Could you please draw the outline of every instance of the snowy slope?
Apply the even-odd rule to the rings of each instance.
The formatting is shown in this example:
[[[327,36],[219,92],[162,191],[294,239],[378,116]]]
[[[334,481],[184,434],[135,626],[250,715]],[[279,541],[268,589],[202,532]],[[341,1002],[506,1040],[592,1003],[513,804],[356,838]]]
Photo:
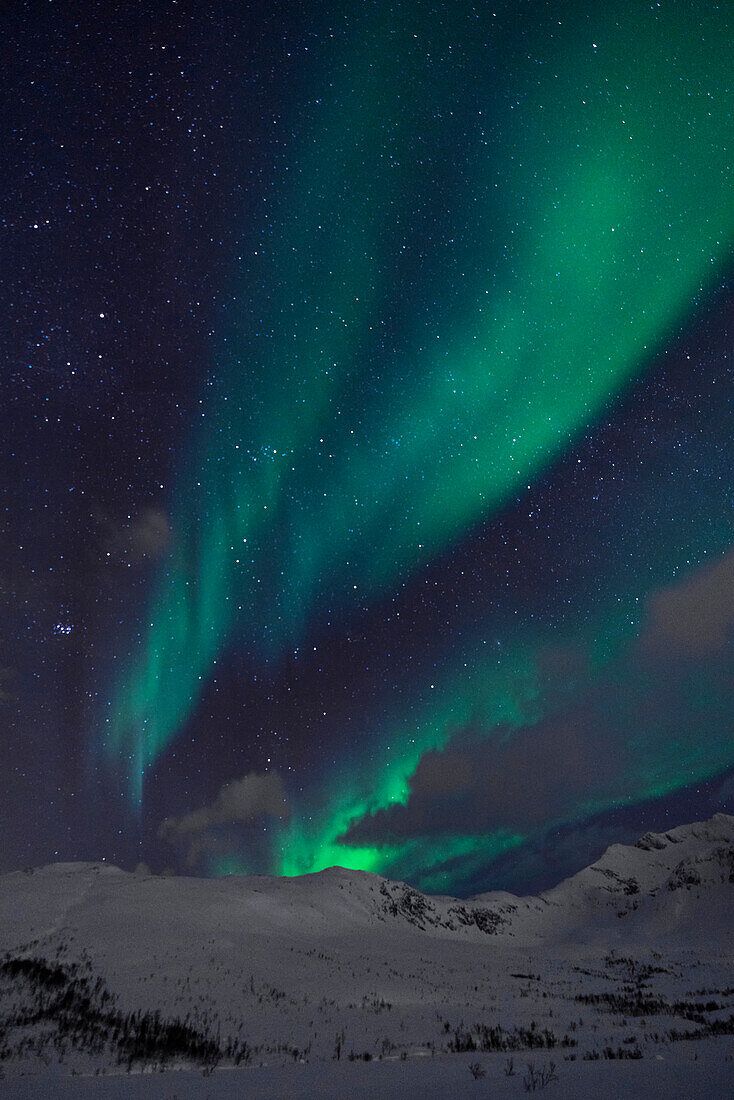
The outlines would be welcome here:
[[[10,1071],[40,1071],[47,1057],[79,1070],[202,1060],[276,1067],[286,1062],[337,1064],[347,1057],[381,1059],[477,1050],[489,1057],[530,1050],[551,1051],[564,1061],[658,1057],[658,1049],[694,1032],[699,1043],[724,1043],[734,1030],[734,818],[719,814],[710,820],[642,838],[634,847],[612,846],[599,861],[537,898],[494,893],[463,901],[425,896],[405,884],[338,868],[298,879],[246,878],[203,880],[129,874],[104,864],[61,864],[0,877],[0,952],[10,956],[0,967],[0,1056]]]

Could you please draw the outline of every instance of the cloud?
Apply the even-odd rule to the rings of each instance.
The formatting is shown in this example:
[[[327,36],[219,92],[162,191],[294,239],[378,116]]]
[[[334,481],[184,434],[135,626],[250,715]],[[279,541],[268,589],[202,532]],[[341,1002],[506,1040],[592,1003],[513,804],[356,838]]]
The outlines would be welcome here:
[[[197,808],[184,816],[165,818],[158,830],[158,837],[183,852],[186,866],[195,867],[204,856],[222,855],[232,847],[234,831],[241,837],[243,827],[251,826],[266,817],[285,819],[289,813],[287,799],[281,778],[275,770],[267,773],[252,773],[223,785],[212,804]]]
[[[156,558],[160,556],[169,544],[171,531],[168,517],[162,510],[151,507],[145,510],[131,523],[128,534],[130,550],[132,554],[136,554],[140,557]]]
[[[720,561],[699,569],[680,583],[658,591],[650,598],[647,618],[639,640],[640,650],[652,656],[673,654],[694,659],[712,654],[722,649],[731,637],[734,626],[734,550],[730,550]]]
[[[504,726],[490,731],[469,730],[456,732],[445,749],[429,752],[422,757],[410,780],[408,803],[387,808],[354,824],[345,839],[352,844],[385,843],[421,836],[457,833],[478,835],[500,830],[521,831],[542,826],[548,820],[565,817],[593,789],[614,798],[623,792],[627,753],[593,730],[593,708],[582,706],[576,711],[516,729]]]
[[[734,763],[731,716],[734,712],[734,677],[731,672],[732,630],[734,623],[734,551],[718,561],[651,595],[640,636],[600,673],[593,677],[581,655],[568,651],[548,651],[538,655],[538,681],[541,693],[535,718],[515,727],[480,728],[475,725],[454,731],[444,748],[424,754],[410,778],[407,802],[382,809],[353,823],[342,839],[343,844],[389,844],[421,837],[447,835],[486,835],[499,830],[518,832],[532,839],[544,831],[593,816],[601,808],[642,800],[720,772]]]
[[[105,551],[133,563],[157,559],[163,555],[171,542],[171,529],[168,517],[162,509],[151,506],[143,509],[136,515],[129,515],[123,519],[116,519],[109,516],[101,516],[99,520],[102,530],[102,546]]]

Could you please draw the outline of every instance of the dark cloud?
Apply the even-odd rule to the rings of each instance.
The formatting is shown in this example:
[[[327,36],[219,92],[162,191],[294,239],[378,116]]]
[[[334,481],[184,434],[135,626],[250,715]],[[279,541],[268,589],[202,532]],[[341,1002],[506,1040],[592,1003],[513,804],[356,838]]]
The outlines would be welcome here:
[[[500,829],[521,830],[540,827],[549,820],[565,817],[593,789],[611,798],[622,795],[628,754],[594,728],[594,708],[582,706],[577,711],[518,729],[504,727],[480,734],[475,729],[457,732],[445,749],[424,754],[410,780],[408,804],[389,807],[353,825],[346,837],[347,843],[384,843],[411,837],[457,833],[479,835]]]
[[[162,822],[158,831],[158,836],[182,853],[186,867],[195,868],[204,857],[223,855],[230,851],[239,827],[252,825],[263,818],[286,819],[289,813],[286,795],[281,778],[276,771],[265,773],[252,773],[223,785],[213,803],[194,810],[181,817],[169,817]]]
[[[696,571],[683,581],[653,594],[649,602],[648,615],[639,640],[640,650],[655,656],[665,657],[674,654],[692,659],[705,657],[720,651],[730,638],[734,629],[734,549],[720,560]]]
[[[124,518],[100,517],[101,541],[105,552],[116,557],[121,557],[134,564],[148,560],[155,560],[162,556],[171,542],[171,529],[168,517],[162,509],[154,507],[143,508],[137,515],[128,515]]]
[[[732,715],[734,711],[734,677],[731,671],[731,629],[734,622],[734,551],[721,560],[652,595],[641,634],[594,680],[581,653],[549,650],[539,656],[540,719],[519,726],[482,729],[476,725],[454,732],[444,749],[424,754],[410,780],[408,802],[381,810],[354,823],[342,839],[347,844],[384,844],[412,838],[453,834],[481,835],[504,829],[534,835],[572,820],[586,819],[603,807],[648,798],[652,793],[686,785],[692,779],[717,773],[732,763]]]

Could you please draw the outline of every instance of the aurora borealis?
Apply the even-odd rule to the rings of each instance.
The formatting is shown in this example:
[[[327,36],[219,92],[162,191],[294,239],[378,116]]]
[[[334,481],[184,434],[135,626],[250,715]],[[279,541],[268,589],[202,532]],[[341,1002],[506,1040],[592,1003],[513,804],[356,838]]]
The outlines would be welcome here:
[[[76,316],[78,295],[40,283],[46,312],[72,317],[62,338],[49,322],[31,357],[27,334],[12,351],[20,412],[14,453],[29,491],[63,501],[51,520],[18,517],[10,534],[13,583],[26,576],[24,621],[75,626],[44,640],[44,704],[7,700],[40,721],[66,684],[52,755],[78,801],[55,799],[63,850],[177,865],[195,873],[306,873],[335,863],[401,877],[440,892],[531,885],[552,873],[541,855],[555,836],[562,871],[603,839],[731,798],[732,515],[731,292],[732,204],[731,17],[722,5],[452,4],[372,3],[354,9],[212,10],[202,22],[186,4],[154,21],[146,10],[99,119],[97,146],[75,148],[47,177],[48,199],[80,194],[80,165],[110,164],[114,145],[124,148],[106,212],[92,199],[89,251],[74,254],[86,311]],[[59,430],[57,468],[48,476],[24,445],[58,407],[82,443]],[[68,126],[110,64],[103,45],[66,101]],[[33,285],[33,266],[60,260],[70,227],[15,278]],[[67,362],[80,360],[87,406],[70,397]],[[116,241],[100,270],[90,239],[103,228]],[[19,57],[39,67],[45,46],[31,35]],[[20,550],[34,539],[41,555],[27,576]],[[97,353],[93,331],[115,331]]]

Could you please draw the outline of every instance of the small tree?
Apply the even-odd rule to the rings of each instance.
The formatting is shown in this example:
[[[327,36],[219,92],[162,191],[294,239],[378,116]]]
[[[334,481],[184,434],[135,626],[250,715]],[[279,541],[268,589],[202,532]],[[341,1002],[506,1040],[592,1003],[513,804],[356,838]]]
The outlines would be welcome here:
[[[526,1091],[530,1092],[545,1088],[549,1084],[558,1080],[555,1070],[555,1063],[551,1061],[540,1067],[536,1067],[532,1061],[527,1063],[527,1072],[523,1079],[523,1083]]]

